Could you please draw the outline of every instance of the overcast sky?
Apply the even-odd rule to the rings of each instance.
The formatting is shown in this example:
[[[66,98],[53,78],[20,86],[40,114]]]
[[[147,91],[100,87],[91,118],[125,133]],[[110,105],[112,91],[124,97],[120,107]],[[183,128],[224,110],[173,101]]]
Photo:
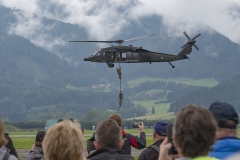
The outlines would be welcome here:
[[[229,38],[232,41],[240,44],[240,0],[175,0],[67,0],[0,0],[0,5],[14,9],[18,22],[9,28],[9,32],[17,34],[29,39],[33,42],[38,45],[47,47],[50,51],[53,46],[60,45],[66,43],[60,38],[56,39],[48,35],[44,34],[44,30],[51,29],[52,26],[44,26],[42,23],[42,18],[46,17],[73,24],[77,24],[86,28],[88,32],[89,38],[100,39],[104,36],[106,40],[111,38],[120,32],[123,27],[129,24],[130,21],[155,14],[162,15],[164,24],[168,29],[168,35],[177,35],[182,34],[182,31],[194,32],[195,35],[200,30],[206,28],[206,26],[210,27]]]

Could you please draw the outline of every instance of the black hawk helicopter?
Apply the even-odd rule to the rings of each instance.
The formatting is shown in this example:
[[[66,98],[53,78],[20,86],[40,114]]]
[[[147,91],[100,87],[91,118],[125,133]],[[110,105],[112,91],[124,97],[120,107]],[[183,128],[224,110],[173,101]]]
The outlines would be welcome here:
[[[119,45],[105,48],[103,48],[87,58],[84,58],[84,61],[99,62],[104,62],[108,65],[109,69],[114,67],[114,63],[138,63],[149,62],[150,64],[153,62],[167,62],[173,67],[171,68],[175,68],[175,66],[170,62],[179,60],[188,59],[187,54],[190,54],[192,50],[192,46],[194,46],[198,51],[199,49],[195,44],[196,40],[195,39],[201,35],[200,33],[193,38],[192,39],[187,35],[185,31],[184,30],[184,35],[188,38],[188,42],[184,45],[182,47],[183,49],[176,55],[169,54],[149,51],[140,47],[133,47],[132,45],[126,46],[122,46],[123,42],[127,42],[134,41],[141,39],[143,39],[152,35],[140,37],[132,39],[126,40],[104,41],[68,41],[71,42],[86,42],[107,43],[116,43]]]

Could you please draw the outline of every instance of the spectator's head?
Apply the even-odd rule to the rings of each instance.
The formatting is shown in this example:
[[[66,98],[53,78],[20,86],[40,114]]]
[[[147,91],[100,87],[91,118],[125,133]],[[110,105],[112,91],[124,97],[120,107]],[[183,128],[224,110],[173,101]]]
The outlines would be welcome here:
[[[211,111],[215,118],[217,122],[218,127],[217,134],[217,138],[219,138],[227,136],[237,136],[237,130],[236,130],[239,118],[237,113],[233,106],[227,103],[223,103],[218,101],[212,103],[209,109]]]
[[[4,127],[5,129],[4,125],[1,115],[0,116],[0,147],[4,146],[7,142],[5,138],[5,130]]]
[[[122,120],[120,115],[115,113],[109,116],[109,120],[113,120],[116,121],[119,126],[122,127]]]
[[[163,140],[165,137],[166,139],[167,133],[167,127],[168,123],[164,121],[159,121],[154,125],[154,129],[153,136],[154,141]]]
[[[200,156],[206,156],[210,150],[211,146],[214,144],[217,127],[216,121],[215,120],[211,112],[208,110],[200,106],[192,105],[187,105],[187,106],[180,110],[181,111],[177,114],[173,127],[173,137],[174,143],[177,148],[178,152],[183,156],[192,158]]]
[[[76,122],[73,122],[69,120],[64,120],[58,123],[57,123],[50,127],[48,131],[47,131],[43,141],[43,149],[44,155],[47,160],[67,160],[65,159],[74,160],[83,160],[85,159],[84,148],[83,144],[84,144],[82,133],[80,129],[80,124]]]
[[[35,146],[38,147],[42,147],[42,142],[44,138],[45,134],[45,132],[43,131],[39,131],[36,136],[35,142]]]
[[[123,144],[124,143],[122,139],[122,135],[121,130],[116,121],[114,120],[108,119],[110,120],[106,120],[99,123],[96,129],[95,136],[95,140],[94,145],[97,150],[101,148],[108,147],[114,147],[121,148]]]

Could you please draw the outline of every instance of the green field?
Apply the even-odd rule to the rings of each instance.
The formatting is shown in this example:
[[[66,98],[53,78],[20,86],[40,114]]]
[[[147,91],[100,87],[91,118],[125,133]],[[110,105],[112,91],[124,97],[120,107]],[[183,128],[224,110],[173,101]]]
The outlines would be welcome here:
[[[199,79],[183,78],[170,78],[166,79],[162,78],[153,78],[147,77],[143,77],[138,79],[132,80],[127,82],[130,88],[131,87],[136,86],[144,82],[149,81],[156,81],[173,82],[180,83],[184,84],[189,85],[201,86],[212,87],[218,84],[218,81],[212,78]]]
[[[164,103],[154,104],[159,101],[166,102],[166,97],[162,97],[162,99],[154,100],[134,101],[132,102],[136,105],[139,104],[145,107],[148,111],[148,113],[144,116],[139,117],[136,115],[137,116],[129,119],[145,119],[149,120],[162,119],[170,119],[174,117],[174,114],[172,113],[167,113],[168,108],[169,110],[170,104],[171,103]],[[208,87],[212,87],[218,84],[218,83],[219,82],[212,78],[200,79],[180,78],[167,78],[169,79],[157,78],[143,77],[138,79],[132,80],[127,82],[129,86],[129,87],[138,86],[138,85],[147,81],[158,81],[171,82],[180,83],[188,85],[203,86]],[[155,93],[159,93],[165,91],[163,90],[157,89],[153,89],[151,90],[147,90],[148,92]],[[156,114],[152,114],[152,108],[154,105],[155,113]],[[142,92],[138,93],[137,92],[136,96],[143,94]]]
[[[131,119],[140,119],[155,120],[160,120],[160,119],[164,120],[168,120],[174,118],[175,116],[173,112],[168,112],[170,113],[160,114],[156,114],[144,116],[140,116],[135,118],[128,118]]]
[[[9,132],[9,134],[13,142],[15,148],[18,149],[31,149],[32,146],[35,141],[35,136],[31,136],[34,135],[36,135],[37,132],[31,132],[31,135],[30,132]],[[87,145],[86,144],[87,140],[91,138],[94,131],[95,130],[85,130],[84,133],[84,147],[86,148]],[[132,134],[139,134],[139,130],[137,129],[127,129],[126,132]],[[146,140],[147,138],[147,146],[153,143],[152,137],[151,135],[147,135]],[[145,133],[148,134],[152,134],[153,129],[145,129]],[[13,137],[17,135],[21,135],[18,137]],[[22,136],[23,136],[24,134],[24,137],[19,137]]]
[[[11,125],[5,125],[5,130],[10,131],[18,131],[20,130],[16,127]]]
[[[145,119],[149,120],[162,119],[170,119],[174,117],[174,113],[170,112],[169,114],[167,111],[169,109],[170,105],[170,103],[162,103],[156,104],[154,103],[159,101],[156,100],[151,100],[147,101],[134,101],[132,102],[136,105],[139,104],[145,107],[148,111],[149,112],[145,115],[147,116],[142,116],[130,118],[131,119]],[[155,114],[152,114],[152,109],[153,105],[155,109]]]
[[[29,132],[31,131],[27,132],[23,131],[25,132],[18,131],[16,132],[12,131],[14,132],[8,132],[9,135],[35,135],[38,133],[34,131],[35,132]]]
[[[145,107],[148,111],[147,115],[151,115],[152,108],[154,105],[155,110],[155,114],[160,114],[167,113],[168,108],[169,110],[170,104],[171,103],[162,103],[156,104],[154,103],[159,101],[157,100],[151,100],[147,101],[134,101],[132,102],[136,105],[139,104]]]

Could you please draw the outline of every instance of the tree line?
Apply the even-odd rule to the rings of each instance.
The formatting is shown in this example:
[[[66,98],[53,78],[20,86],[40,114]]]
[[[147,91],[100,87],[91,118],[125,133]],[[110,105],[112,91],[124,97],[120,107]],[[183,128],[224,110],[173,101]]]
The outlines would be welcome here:
[[[240,112],[240,102],[239,98],[240,92],[240,82],[239,84],[240,78],[240,74],[238,74],[222,82],[215,86],[210,88],[204,87],[200,88],[197,90],[189,92],[187,95],[183,96],[177,100],[172,103],[171,103],[170,107],[168,111],[176,113],[187,104],[192,103],[202,105],[206,107],[207,108],[209,108],[212,102],[217,101],[226,102],[234,106],[237,111]]]

